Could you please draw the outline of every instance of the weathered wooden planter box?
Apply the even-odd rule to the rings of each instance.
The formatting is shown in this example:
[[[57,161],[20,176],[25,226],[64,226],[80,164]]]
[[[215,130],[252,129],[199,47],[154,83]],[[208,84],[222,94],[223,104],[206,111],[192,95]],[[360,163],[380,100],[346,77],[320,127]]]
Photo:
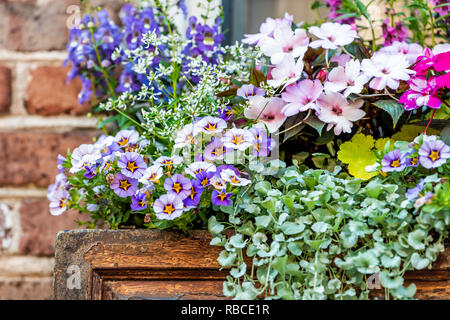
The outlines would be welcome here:
[[[53,294],[55,299],[177,299],[224,299],[222,292],[222,283],[228,273],[228,270],[219,271],[220,266],[217,261],[221,248],[208,245],[211,238],[207,231],[193,231],[186,236],[172,232],[141,230],[76,230],[58,233],[56,244],[56,256],[54,273]],[[433,265],[433,270],[425,270],[406,273],[406,283],[414,282],[417,287],[416,299],[450,299],[450,254],[448,249]]]

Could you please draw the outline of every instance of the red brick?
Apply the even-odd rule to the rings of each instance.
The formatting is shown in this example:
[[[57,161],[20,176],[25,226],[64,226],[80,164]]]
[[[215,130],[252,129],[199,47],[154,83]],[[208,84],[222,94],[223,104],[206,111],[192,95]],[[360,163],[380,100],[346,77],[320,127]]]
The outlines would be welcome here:
[[[86,104],[82,106],[78,104],[78,94],[81,89],[81,83],[79,79],[66,83],[66,78],[69,68],[50,66],[42,66],[30,71],[31,77],[30,83],[28,84],[26,106],[29,114],[34,114],[47,116],[52,115],[57,115],[66,113],[74,115],[86,113],[91,108]]]
[[[0,166],[0,187],[10,186],[15,187],[28,185],[32,185],[45,188],[52,183],[57,172],[57,163],[56,158],[58,154],[66,155],[68,147],[72,150],[79,145],[83,143],[91,143],[92,139],[98,132],[91,130],[79,130],[75,131],[61,133],[37,131],[13,132],[0,132],[0,158],[2,162]]]
[[[52,277],[41,277],[19,278],[21,277],[14,278],[0,277],[0,300],[47,300],[52,298]]]
[[[17,51],[35,51],[58,50],[64,50],[67,44],[68,32],[67,22],[70,21],[72,12],[67,12],[69,5],[80,5],[80,0],[54,0],[41,2],[34,0],[2,0],[0,3],[0,48]],[[121,7],[123,1],[93,0],[91,5],[105,5],[109,9],[111,13],[116,13]]]
[[[86,217],[80,215],[73,210],[64,212],[61,216],[52,216],[49,212],[49,203],[47,199],[37,199],[22,201],[20,209],[20,216],[22,232],[19,245],[19,253],[23,254],[39,256],[54,256],[56,235],[60,231],[64,230],[77,229],[76,219],[86,219]]]
[[[11,70],[8,68],[4,66],[0,66],[0,113],[4,113],[8,112],[11,102]]]

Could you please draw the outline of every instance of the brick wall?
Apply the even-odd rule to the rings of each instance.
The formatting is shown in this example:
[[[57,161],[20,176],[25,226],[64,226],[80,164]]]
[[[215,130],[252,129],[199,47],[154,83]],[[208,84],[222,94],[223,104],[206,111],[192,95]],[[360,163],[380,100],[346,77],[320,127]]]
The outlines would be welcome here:
[[[69,6],[79,4],[78,0],[0,0],[0,299],[51,299],[51,289],[55,235],[60,230],[77,228],[74,221],[78,214],[74,212],[57,217],[50,216],[46,196],[46,188],[53,180],[56,173],[56,158],[59,153],[63,154],[81,143],[90,142],[97,133],[95,129],[95,119],[85,117],[90,107],[77,105],[77,96],[81,86],[77,80],[66,85],[65,80],[67,69],[62,67],[68,33],[66,22],[70,15],[66,13]],[[96,4],[106,3],[114,11],[118,9],[120,1],[106,1],[96,1]]]

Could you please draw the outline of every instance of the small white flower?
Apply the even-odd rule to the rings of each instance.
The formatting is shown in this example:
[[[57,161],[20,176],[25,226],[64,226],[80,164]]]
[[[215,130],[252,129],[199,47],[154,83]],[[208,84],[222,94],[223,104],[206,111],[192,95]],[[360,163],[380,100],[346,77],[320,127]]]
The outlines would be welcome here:
[[[212,134],[221,133],[227,126],[226,122],[222,119],[217,117],[207,116],[200,120],[196,125],[197,128],[203,132],[208,134]]]
[[[210,178],[210,183],[216,190],[220,191],[226,189],[226,181],[220,177],[214,176]]]
[[[158,165],[154,165],[149,167],[148,166],[143,175],[138,181],[145,185],[152,183],[157,183],[159,180],[163,175],[163,168]]]
[[[78,172],[86,166],[95,164],[101,157],[101,153],[94,145],[90,144],[82,144],[77,148],[73,150],[71,163],[72,167],[70,170],[71,173],[75,173]]]
[[[185,169],[185,173],[190,175],[195,178],[197,174],[204,172],[214,172],[216,171],[216,167],[214,164],[206,162],[200,161],[191,164]]]

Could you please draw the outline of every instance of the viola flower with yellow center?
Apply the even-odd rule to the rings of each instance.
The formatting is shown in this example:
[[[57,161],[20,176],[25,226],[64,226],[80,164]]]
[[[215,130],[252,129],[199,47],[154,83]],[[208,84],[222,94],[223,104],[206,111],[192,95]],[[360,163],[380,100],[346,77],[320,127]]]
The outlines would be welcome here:
[[[199,129],[195,124],[187,124],[189,125],[185,125],[182,129],[177,132],[177,137],[176,135],[174,149],[179,149],[195,145],[198,142],[196,138],[200,130]]]
[[[147,207],[147,200],[146,195],[145,193],[137,192],[136,194],[132,196],[131,201],[132,201],[131,208],[133,211],[137,211],[146,209]]]
[[[217,206],[228,206],[231,204],[231,200],[230,199],[232,195],[232,193],[228,193],[224,190],[219,191],[215,190],[213,190],[212,195],[212,203]]]
[[[114,180],[111,185],[111,189],[115,190],[114,191],[119,197],[124,198],[129,197],[135,194],[138,189],[138,181],[135,179],[126,176],[121,173],[118,173],[114,175]]]
[[[384,172],[390,172],[397,171],[399,172],[404,170],[406,166],[406,155],[401,152],[401,151],[396,149],[386,154],[383,159],[381,163],[383,167],[380,169]]]
[[[129,145],[134,145],[138,142],[139,138],[139,133],[133,130],[122,130],[117,133],[115,137],[115,141],[118,145],[119,147],[123,148],[128,146]]]
[[[168,194],[174,194],[176,195],[182,200],[188,197],[191,192],[191,189],[192,185],[190,179],[187,178],[180,174],[176,174],[171,178],[167,178],[164,183],[164,187],[168,192]]]
[[[416,150],[412,150],[414,151],[409,152],[405,155],[406,157],[406,162],[407,166],[412,167],[418,167],[419,163],[419,159],[417,155]]]
[[[247,179],[243,178],[242,178],[236,174],[234,170],[228,169],[224,169],[226,170],[221,171],[220,175],[222,179],[228,182],[232,185],[237,186],[244,186],[248,185],[251,181]]]
[[[183,212],[184,206],[183,201],[176,194],[172,193],[173,194],[167,194],[162,196],[154,202],[153,209],[157,218],[161,220],[173,220],[181,216]]]
[[[56,216],[60,215],[68,209],[68,201],[70,198],[70,194],[65,190],[60,189],[55,192],[49,197],[50,203],[49,208],[50,206],[50,211],[51,215]]]
[[[226,181],[219,177],[215,175],[214,176],[210,178],[210,185],[212,185],[215,189],[220,191],[226,189]]]
[[[214,137],[209,144],[207,144],[205,148],[204,155],[205,159],[209,161],[222,160],[223,160],[226,152],[227,152],[227,148],[225,147],[223,142],[220,138],[216,137]]]
[[[225,133],[222,139],[226,148],[233,149],[241,151],[244,151],[250,147],[253,143],[254,138],[252,133],[246,129],[242,129],[232,128]]]
[[[167,169],[167,170],[171,170],[173,167],[178,165],[182,163],[183,162],[183,158],[179,156],[168,157],[166,156],[162,156],[155,160],[155,165],[158,165],[163,167]]]
[[[214,164],[202,161],[196,161],[188,166],[185,170],[185,173],[191,175],[189,176],[195,177],[199,174],[201,173],[212,172],[216,172],[216,167]]]
[[[159,183],[159,179],[163,176],[163,169],[161,166],[157,165],[153,165],[153,166],[148,167],[145,171],[144,175],[138,181],[145,185],[152,183],[155,184]]]
[[[450,150],[449,146],[444,143],[443,141],[439,140],[431,140],[424,141],[418,152],[419,154],[419,161],[422,166],[428,169],[438,168],[439,167],[446,163],[446,162],[450,157]]]
[[[204,133],[213,135],[216,134],[221,133],[227,126],[226,122],[222,119],[217,117],[207,116],[200,120],[196,125],[199,130]]]
[[[193,180],[192,183],[191,192],[188,197],[183,200],[184,206],[189,209],[191,209],[196,208],[199,203],[201,199],[202,194],[204,190],[204,188],[200,183],[198,180]]]
[[[121,173],[128,177],[135,179],[139,179],[144,175],[147,165],[142,157],[138,153],[134,152],[127,152],[121,156],[118,161],[118,165],[121,169]]]

